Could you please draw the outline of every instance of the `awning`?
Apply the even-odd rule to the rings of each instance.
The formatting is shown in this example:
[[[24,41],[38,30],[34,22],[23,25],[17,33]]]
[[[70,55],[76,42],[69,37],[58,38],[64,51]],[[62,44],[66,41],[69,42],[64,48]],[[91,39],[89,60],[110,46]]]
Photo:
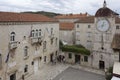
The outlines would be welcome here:
[[[120,78],[113,76],[111,80],[120,80]]]

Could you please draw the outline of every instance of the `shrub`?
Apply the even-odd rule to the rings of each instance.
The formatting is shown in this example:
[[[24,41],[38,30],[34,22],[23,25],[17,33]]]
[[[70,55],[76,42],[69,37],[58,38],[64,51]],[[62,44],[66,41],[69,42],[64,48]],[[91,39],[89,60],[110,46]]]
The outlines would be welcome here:
[[[77,53],[78,55],[78,53],[86,55],[90,55],[90,51],[83,47],[84,46],[78,45],[65,45],[60,47],[62,51],[66,52],[70,52]]]

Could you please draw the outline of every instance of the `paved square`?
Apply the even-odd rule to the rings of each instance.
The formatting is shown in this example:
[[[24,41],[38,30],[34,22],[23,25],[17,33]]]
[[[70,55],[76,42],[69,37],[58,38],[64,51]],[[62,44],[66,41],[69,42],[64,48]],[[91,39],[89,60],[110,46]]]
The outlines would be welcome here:
[[[71,67],[68,68],[60,74],[53,79],[54,80],[105,80],[105,76],[96,74],[94,73],[89,72],[78,69],[75,69]]]

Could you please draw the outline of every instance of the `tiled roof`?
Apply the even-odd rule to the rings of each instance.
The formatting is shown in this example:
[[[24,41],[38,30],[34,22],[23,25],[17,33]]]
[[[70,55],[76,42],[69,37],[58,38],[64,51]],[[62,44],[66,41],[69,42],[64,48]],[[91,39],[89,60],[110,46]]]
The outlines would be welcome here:
[[[82,17],[77,21],[74,23],[94,23],[94,16],[91,16],[87,17]]]
[[[84,14],[69,14],[59,15],[54,18],[61,19],[74,19],[78,18],[85,17],[89,14],[86,13]]]
[[[38,14],[32,14],[28,13],[30,14],[26,13],[20,13],[6,12],[0,12],[0,22],[56,22],[56,20],[54,19],[49,18],[45,16]]]
[[[74,28],[74,23],[66,22],[62,22],[64,23],[60,23],[60,30],[73,30]]]
[[[105,7],[98,9],[98,10],[95,15],[95,17],[108,17],[114,15],[119,15],[119,14],[106,7],[104,8]]]

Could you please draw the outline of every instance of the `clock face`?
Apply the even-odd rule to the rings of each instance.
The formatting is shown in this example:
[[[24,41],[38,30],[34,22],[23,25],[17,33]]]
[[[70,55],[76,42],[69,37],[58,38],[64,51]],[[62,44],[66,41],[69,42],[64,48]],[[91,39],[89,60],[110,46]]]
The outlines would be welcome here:
[[[100,31],[104,32],[108,30],[110,25],[109,26],[109,22],[107,20],[103,19],[104,20],[99,20],[97,23],[97,29]]]

